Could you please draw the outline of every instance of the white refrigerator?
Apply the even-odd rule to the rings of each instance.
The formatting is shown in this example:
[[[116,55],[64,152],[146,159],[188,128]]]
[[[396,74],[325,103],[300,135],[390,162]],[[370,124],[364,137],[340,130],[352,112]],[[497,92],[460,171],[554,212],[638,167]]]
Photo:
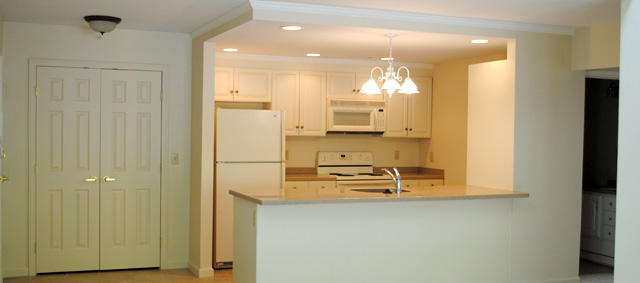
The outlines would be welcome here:
[[[215,146],[215,161],[214,210],[214,225],[213,256],[214,268],[231,268],[233,259],[233,197],[229,194],[229,190],[233,190],[264,195],[278,195],[283,191],[285,167],[284,158],[284,112],[272,110],[218,109],[216,111]]]

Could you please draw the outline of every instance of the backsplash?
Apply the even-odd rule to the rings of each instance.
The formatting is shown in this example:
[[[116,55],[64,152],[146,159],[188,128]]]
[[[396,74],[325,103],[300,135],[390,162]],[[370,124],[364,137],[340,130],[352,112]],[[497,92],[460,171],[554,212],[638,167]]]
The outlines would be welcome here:
[[[372,151],[374,158],[374,166],[387,166],[416,167],[420,166],[419,162],[421,153],[420,146],[420,139],[396,138],[387,138],[380,136],[364,134],[365,135],[349,134],[328,134],[327,136],[319,137],[286,137],[286,149],[288,152],[288,160],[286,160],[286,167],[315,167],[316,155],[318,151]],[[396,160],[396,150],[398,154],[398,160]]]

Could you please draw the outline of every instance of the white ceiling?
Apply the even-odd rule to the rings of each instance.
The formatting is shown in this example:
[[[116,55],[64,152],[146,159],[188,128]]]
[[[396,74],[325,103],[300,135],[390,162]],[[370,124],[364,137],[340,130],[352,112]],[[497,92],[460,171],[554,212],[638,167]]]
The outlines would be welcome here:
[[[243,4],[245,0],[27,0],[0,0],[4,22],[15,22],[83,26],[88,27],[82,17],[93,14],[116,16],[123,19],[116,29],[125,29],[191,33],[227,12]],[[272,2],[348,7],[458,17],[571,27],[589,26],[619,21],[620,0],[394,0],[276,0]],[[239,53],[284,56],[303,56],[308,52],[322,53],[323,58],[356,59],[352,56],[371,56],[373,61],[388,53],[388,39],[383,36],[388,30],[307,25],[302,31],[288,33],[278,29],[282,23],[253,21],[215,38],[218,47],[234,47],[240,49]],[[394,57],[400,62],[436,63],[460,57],[479,56],[504,52],[507,42],[503,39],[492,39],[491,43],[480,47],[467,43],[471,38],[465,36],[396,31],[399,35],[394,41]]]

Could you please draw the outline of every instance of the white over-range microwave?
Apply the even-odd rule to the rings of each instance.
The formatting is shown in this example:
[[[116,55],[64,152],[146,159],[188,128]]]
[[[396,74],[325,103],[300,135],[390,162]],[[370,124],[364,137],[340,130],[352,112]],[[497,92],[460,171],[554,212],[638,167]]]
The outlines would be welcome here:
[[[327,132],[362,132],[381,133],[385,131],[386,117],[385,101],[354,100],[334,99],[328,99],[327,104]]]

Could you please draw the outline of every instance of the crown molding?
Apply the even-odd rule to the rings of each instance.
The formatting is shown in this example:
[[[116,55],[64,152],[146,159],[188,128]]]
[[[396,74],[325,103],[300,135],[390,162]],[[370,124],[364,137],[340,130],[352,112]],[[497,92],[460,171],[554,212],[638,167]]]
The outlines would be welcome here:
[[[318,64],[348,65],[366,66],[371,67],[378,66],[381,64],[386,64],[386,62],[380,61],[353,60],[347,59],[316,58],[281,56],[259,55],[243,54],[221,53],[216,53],[216,59],[242,60],[255,61],[278,62],[303,63]],[[407,68],[428,69],[433,69],[434,65],[432,64],[413,63],[403,62],[394,62],[394,65],[401,66],[406,66]]]
[[[576,27],[535,24],[490,20],[465,18],[424,14],[357,8],[318,5],[254,0],[250,0],[251,6],[254,10],[276,11],[298,13],[303,13],[366,18],[392,20],[434,24],[439,24],[474,27],[520,31],[569,35],[574,35]]]
[[[196,38],[201,35],[221,25],[226,23],[231,20],[245,13],[253,10],[250,2],[246,2],[241,5],[231,10],[226,13],[203,26],[190,33],[191,38]]]

